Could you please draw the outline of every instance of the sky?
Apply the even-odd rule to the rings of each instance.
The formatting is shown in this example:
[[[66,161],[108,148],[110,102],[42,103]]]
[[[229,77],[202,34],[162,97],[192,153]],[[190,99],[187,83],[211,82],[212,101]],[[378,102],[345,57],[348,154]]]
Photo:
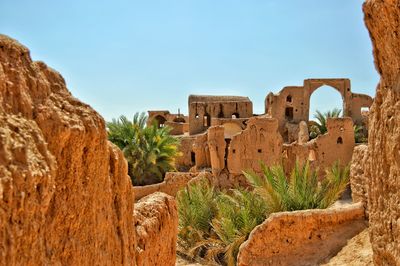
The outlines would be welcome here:
[[[363,22],[362,0],[168,0],[160,1],[113,0],[60,1],[46,0],[0,0],[0,32],[16,39],[29,48],[33,59],[43,61],[61,73],[74,96],[89,104],[108,120],[123,114],[131,117],[136,111],[165,110],[187,112],[187,99],[190,94],[234,95],[248,96],[253,101],[254,113],[260,114],[264,112],[264,99],[269,92],[278,92],[285,86],[303,84],[303,80],[309,78],[351,78],[353,92],[375,95],[375,89],[379,78],[373,64],[372,48],[368,33]],[[342,105],[339,93],[330,88],[322,88],[314,93],[311,100],[311,113],[317,108],[323,111]]]

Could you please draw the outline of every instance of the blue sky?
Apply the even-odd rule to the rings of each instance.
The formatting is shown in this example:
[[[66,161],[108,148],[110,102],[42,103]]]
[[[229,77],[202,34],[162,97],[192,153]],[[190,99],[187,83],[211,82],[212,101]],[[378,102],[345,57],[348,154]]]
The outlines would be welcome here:
[[[353,91],[374,96],[378,77],[373,64],[372,49],[368,33],[363,23],[362,0],[259,0],[162,0],[130,1],[76,0],[62,1],[40,0],[0,0],[0,33],[11,36],[30,48],[32,59],[44,61],[63,75],[71,92],[77,97],[93,107],[108,120],[121,114],[131,116],[134,112],[152,109],[168,109],[175,112],[178,108],[187,113],[187,98],[189,94],[224,94],[249,96],[253,103],[255,113],[263,113],[265,96],[271,91],[276,92],[286,85],[302,85],[303,79],[310,78],[343,77],[351,78]],[[312,108],[327,109],[341,105],[339,94],[333,91],[323,95],[321,88],[312,98]]]

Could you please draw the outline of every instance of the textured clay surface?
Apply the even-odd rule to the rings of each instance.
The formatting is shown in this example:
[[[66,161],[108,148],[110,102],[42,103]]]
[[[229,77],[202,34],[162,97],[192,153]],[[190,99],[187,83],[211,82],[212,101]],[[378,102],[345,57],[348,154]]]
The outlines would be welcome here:
[[[337,253],[342,247],[346,245],[348,239],[350,239],[366,228],[366,223],[364,215],[364,209],[361,203],[357,203],[344,207],[321,210],[309,210],[289,212],[285,212],[273,214],[263,223],[255,228],[251,233],[247,241],[242,244],[238,256],[238,265],[242,266],[273,265],[318,265],[326,261]]]
[[[150,266],[171,266],[175,265],[176,257],[176,248],[178,228],[178,214],[175,199],[171,196],[160,192],[156,192],[139,200],[135,205],[135,209],[134,213],[137,243],[136,248],[136,259],[137,265]]]
[[[369,237],[369,230],[365,228],[365,230],[350,240],[346,246],[334,257],[326,264],[323,266],[342,266],[346,265],[357,266],[369,266],[373,265],[372,256],[372,249]]]
[[[94,265],[135,264],[135,236],[133,214],[134,195],[127,173],[127,166],[122,154],[118,149],[108,143],[106,133],[104,120],[89,106],[82,103],[70,94],[61,75],[41,62],[34,62],[30,57],[29,50],[17,42],[0,34],[0,265]]]
[[[365,167],[367,163],[368,155],[368,145],[360,145],[355,147],[352,158],[350,170],[350,180],[352,195],[353,202],[362,202],[365,208],[367,206],[368,194],[368,188],[369,180],[365,173]]]
[[[176,196],[177,192],[185,187],[189,183],[193,180],[203,177],[209,178],[211,174],[206,172],[202,173],[178,172],[167,172],[163,182],[156,184],[149,185],[143,186],[134,186],[135,199],[136,201],[146,196],[156,192],[162,192],[174,197]]]
[[[364,3],[365,22],[371,37],[376,68],[381,77],[377,90],[375,100],[369,113],[369,141],[368,145],[369,153],[367,169],[367,175],[370,179],[368,204],[372,246],[374,254],[374,262],[378,265],[400,265],[400,35],[400,0],[369,0]]]

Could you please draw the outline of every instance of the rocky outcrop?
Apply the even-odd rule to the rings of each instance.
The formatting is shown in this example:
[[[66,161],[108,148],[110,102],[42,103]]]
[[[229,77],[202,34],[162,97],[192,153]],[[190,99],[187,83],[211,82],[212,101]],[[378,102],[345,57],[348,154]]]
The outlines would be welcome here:
[[[374,263],[378,265],[400,265],[400,259],[400,131],[400,9],[400,0],[367,0],[363,7],[365,15],[365,22],[371,37],[376,68],[381,77],[377,90],[375,99],[369,114],[369,139],[368,144],[369,154],[366,172],[370,179],[370,189],[368,203],[372,245],[374,254]]]
[[[178,228],[178,213],[175,201],[173,197],[160,192],[155,193],[143,198],[135,204],[135,209],[134,213],[137,242],[136,249],[136,259],[137,265],[146,266],[174,266],[176,258],[176,248]]]
[[[133,211],[134,194],[127,173],[127,165],[120,150],[109,144],[106,133],[104,120],[92,108],[73,97],[67,89],[65,82],[61,75],[41,62],[35,62],[30,58],[29,50],[17,42],[0,34],[0,265],[49,265],[134,264],[135,250],[134,251],[135,237]]]
[[[366,223],[364,215],[364,209],[361,203],[357,203],[344,207],[321,210],[309,210],[289,212],[285,212],[273,214],[263,223],[255,228],[249,236],[248,240],[241,245],[238,256],[238,265],[242,266],[273,265],[319,265],[337,253],[342,247],[346,245],[347,240],[356,235],[366,228]]]
[[[365,173],[365,167],[367,163],[368,155],[368,145],[360,145],[355,147],[352,158],[351,162],[350,173],[350,182],[353,202],[362,202],[365,208],[367,207],[368,195],[368,188],[369,180]]]

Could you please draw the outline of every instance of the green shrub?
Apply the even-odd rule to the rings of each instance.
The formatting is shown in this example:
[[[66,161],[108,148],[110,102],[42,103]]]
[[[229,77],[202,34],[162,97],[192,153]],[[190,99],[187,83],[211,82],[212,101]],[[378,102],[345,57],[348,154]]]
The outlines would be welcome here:
[[[235,265],[238,252],[241,244],[246,241],[251,231],[265,220],[267,215],[267,209],[266,202],[256,194],[242,188],[229,191],[229,194],[223,193],[220,194],[217,200],[217,208],[218,212],[216,218],[213,219],[212,223],[212,227],[219,239],[220,244],[219,246],[223,247],[225,262],[229,265]]]
[[[295,167],[288,178],[282,166],[268,167],[262,165],[262,175],[249,172],[244,173],[253,187],[253,189],[238,188],[225,191],[218,191],[205,179],[190,185],[178,193],[177,197],[179,217],[178,250],[191,259],[200,258],[226,265],[235,265],[240,245],[247,239],[251,231],[265,220],[269,214],[275,212],[322,208],[326,208],[333,204],[345,189],[349,179],[349,167],[342,169],[337,162],[327,171],[323,180],[319,181],[317,173],[310,169],[309,165],[300,166],[296,163]]]
[[[240,245],[247,239],[249,234],[256,226],[264,221],[267,215],[265,202],[257,195],[242,188],[234,189],[225,192],[217,191],[214,187],[209,184],[208,180],[203,179],[179,192],[177,196],[179,217],[179,227],[178,242],[179,250],[191,259],[198,257],[204,258],[210,261],[231,265],[235,264]]]
[[[216,216],[217,210],[216,200],[218,193],[213,186],[209,184],[208,180],[204,178],[195,183],[188,186],[183,190],[179,191],[177,195],[179,222],[178,244],[181,250],[188,256],[192,258],[196,257],[198,253],[204,252],[207,247],[207,241],[212,235],[211,221]]]
[[[295,168],[291,172],[290,176],[287,177],[282,166],[267,167],[262,163],[262,177],[252,172],[245,172],[245,176],[254,188],[254,192],[262,197],[266,201],[269,213],[275,212],[301,210],[307,209],[326,208],[333,204],[340,196],[345,189],[349,181],[349,167],[341,168],[339,163],[335,163],[331,168],[326,171],[326,175],[321,182],[318,180],[318,176],[316,171],[310,169],[309,163],[305,163],[302,167],[296,162]]]

